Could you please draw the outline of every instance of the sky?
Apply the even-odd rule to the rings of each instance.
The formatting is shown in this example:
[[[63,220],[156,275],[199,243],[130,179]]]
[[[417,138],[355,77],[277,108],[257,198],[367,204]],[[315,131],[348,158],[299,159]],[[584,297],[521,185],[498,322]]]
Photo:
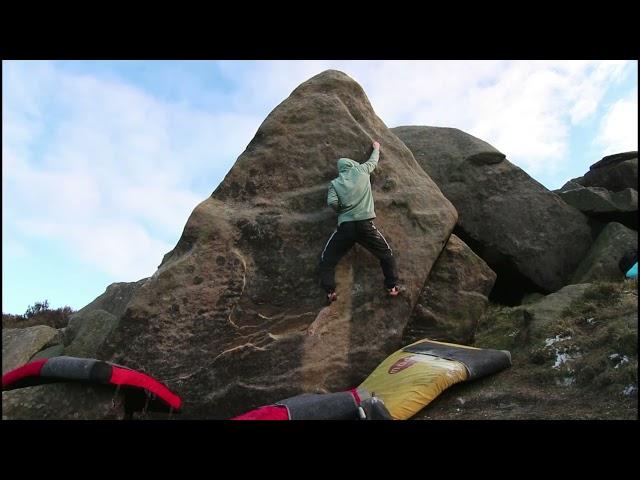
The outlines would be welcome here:
[[[638,149],[638,62],[629,61],[297,61],[2,61],[2,312],[20,314],[37,301],[48,300],[51,309],[68,305],[77,311],[105,291],[110,283],[136,281],[153,274],[164,255],[174,247],[192,210],[216,188],[255,134],[263,119],[303,81],[329,68],[343,71],[361,84],[378,116],[389,126],[422,125],[458,128],[493,145],[550,191],[583,174],[603,156]]]

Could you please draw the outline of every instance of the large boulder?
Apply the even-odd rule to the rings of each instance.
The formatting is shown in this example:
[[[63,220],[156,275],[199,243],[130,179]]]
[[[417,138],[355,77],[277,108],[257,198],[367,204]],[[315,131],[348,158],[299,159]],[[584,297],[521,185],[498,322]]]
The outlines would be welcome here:
[[[24,388],[2,392],[2,420],[92,420],[97,419],[114,420],[123,419],[125,415],[123,395],[110,385],[96,385],[65,383],[57,383]]]
[[[526,324],[533,336],[537,338],[549,327],[561,323],[560,321],[565,315],[568,309],[577,301],[581,299],[584,295],[593,285],[587,283],[569,285],[532,303],[514,307],[512,311],[522,313],[524,319]]]
[[[637,211],[638,207],[638,194],[636,190],[629,188],[616,192],[612,192],[606,189],[599,187],[580,187],[557,193],[565,202],[588,215],[606,214],[613,215],[620,213],[624,213]]]
[[[602,231],[592,246],[589,252],[576,270],[572,277],[572,284],[589,283],[598,280],[604,281],[609,280],[614,281],[624,279],[624,273],[620,271],[619,263],[623,256],[632,248],[637,248],[638,240],[638,235],[636,231],[630,229],[619,223],[613,222],[608,224]]]
[[[120,282],[109,285],[103,294],[75,313],[71,315],[67,326],[63,331],[64,343],[67,347],[66,355],[75,356],[93,356],[116,325],[124,313],[128,304],[136,291],[146,282],[147,278],[134,282]],[[82,338],[75,339],[80,332]],[[86,355],[79,354],[84,351]],[[73,342],[74,346],[70,347]]]
[[[108,286],[103,294],[99,296],[90,303],[78,311],[75,315],[79,315],[94,310],[103,310],[119,318],[123,315],[129,302],[135,293],[147,280],[147,277],[135,282],[122,282],[114,283]],[[70,320],[71,325],[73,316]]]
[[[597,221],[601,229],[606,223],[614,221],[622,224],[637,231],[638,227],[637,210],[638,198],[637,189],[638,178],[637,165],[637,152],[627,152],[605,157],[591,166],[589,171],[584,176],[573,179],[569,181],[559,189],[555,191],[563,200]]]
[[[64,355],[69,356],[78,357],[95,358],[99,349],[103,344],[109,335],[117,325],[119,321],[118,317],[104,310],[97,309],[81,313],[71,318],[67,330],[73,332],[70,336],[72,339],[69,344],[65,346]]]
[[[495,282],[496,275],[481,258],[476,255],[466,244],[455,235],[451,235],[444,250],[431,271],[424,288],[419,297],[406,329],[403,343],[408,344],[424,338],[462,344],[472,344],[479,320],[488,304],[488,296]]]
[[[510,303],[517,303],[523,294],[531,291],[552,292],[567,284],[572,273],[588,250],[592,242],[591,232],[587,217],[566,203],[508,160],[492,146],[458,129],[421,126],[404,126],[391,129],[412,151],[416,159],[456,208],[459,214],[458,227],[455,232],[499,275],[491,297]]]
[[[615,192],[599,187],[579,187],[556,192],[565,202],[581,211],[591,219],[593,219],[594,231],[600,232],[608,222],[618,222],[636,231],[638,227],[638,195],[637,190],[630,188]]]
[[[64,344],[56,344],[39,351],[32,357],[31,357],[30,361],[33,361],[41,359],[46,359],[55,357],[63,355],[65,347]]]
[[[358,385],[382,359],[400,347],[403,331],[428,275],[457,222],[457,212],[401,142],[375,114],[362,88],[344,73],[328,70],[306,81],[270,113],[216,191],[194,209],[175,248],[165,256],[158,270],[134,295],[117,327],[97,356],[148,372],[184,397],[184,416],[203,418],[226,418],[260,405],[305,392],[337,391]],[[316,270],[323,247],[336,227],[336,215],[325,205],[329,181],[337,176],[336,161],[341,156],[364,162],[370,154],[372,140],[381,141],[380,163],[371,178],[376,205],[376,223],[393,247],[404,292],[398,299],[386,296],[379,262],[358,245],[339,263],[336,273],[339,300],[327,308]]]
[[[630,188],[637,189],[638,173],[638,151],[633,151],[607,156],[591,166],[589,171],[582,177],[574,180],[586,187],[601,187],[615,192]]]
[[[2,370],[3,374],[20,366],[28,362],[36,353],[45,348],[53,345],[61,343],[61,337],[57,329],[43,325],[29,327],[18,329],[2,329]]]

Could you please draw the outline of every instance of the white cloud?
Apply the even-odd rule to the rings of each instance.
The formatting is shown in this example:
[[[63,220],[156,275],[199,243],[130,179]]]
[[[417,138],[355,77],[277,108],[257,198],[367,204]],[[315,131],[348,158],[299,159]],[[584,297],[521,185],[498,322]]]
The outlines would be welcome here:
[[[62,224],[54,221],[33,218],[17,220],[16,224],[24,234],[48,238],[57,243],[61,241],[74,248],[74,256],[83,261],[118,279],[134,280],[151,275],[160,263],[164,254],[172,249],[173,245],[153,237],[140,225],[125,219],[109,220],[98,218],[82,223],[70,222]]]
[[[636,88],[630,95],[613,103],[603,117],[600,123],[600,131],[596,139],[596,143],[602,148],[602,152],[601,156],[604,156],[627,151],[638,150],[638,93]]]
[[[171,194],[171,201],[167,203],[167,190],[155,183],[148,185],[129,185],[121,187],[112,200],[115,208],[119,211],[127,211],[128,215],[132,215],[138,218],[142,218],[167,231],[181,231],[187,219],[188,215],[203,198],[188,191],[178,191]],[[160,204],[163,208],[159,209]]]
[[[391,68],[375,80],[387,84],[379,89],[380,97],[373,97],[374,105],[381,103],[392,110],[387,124],[410,124],[457,127],[488,142],[507,155],[509,159],[532,175],[555,170],[568,160],[567,155],[572,125],[582,122],[593,114],[604,93],[611,84],[619,79],[625,63],[615,62],[564,62],[552,61],[502,62],[438,62],[437,68],[431,68],[428,61],[399,77],[392,75]],[[417,79],[408,92],[402,83],[406,74]],[[411,101],[416,107],[402,107]]]
[[[570,111],[572,123],[578,123],[587,118],[594,113],[604,94],[609,83],[620,79],[628,63],[624,61],[606,61],[592,65],[591,62],[580,62],[579,64],[582,68],[577,71],[572,71],[569,78],[569,82],[571,89],[567,91],[572,104]]]
[[[608,88],[621,79],[631,63],[627,61],[554,61],[292,61],[260,62],[254,66],[231,62],[223,64],[223,72],[238,85],[234,105],[259,105],[267,99],[273,107],[292,92],[298,84],[327,68],[342,70],[362,85],[377,113],[389,127],[406,124],[456,127],[481,138],[505,153],[510,160],[532,174],[558,169],[567,159],[571,127],[587,120],[594,114]]]
[[[3,255],[5,258],[9,258],[21,260],[25,259],[31,256],[29,251],[24,244],[21,243],[12,239],[11,240],[3,241],[2,250],[3,248]]]
[[[117,278],[136,279],[151,275],[161,262],[163,255],[172,249],[173,245],[153,237],[141,226],[128,221],[120,221],[106,222],[102,221],[95,225],[79,224],[73,227],[67,236],[75,245],[80,245],[79,255],[85,262],[95,262],[99,268]],[[90,243],[84,240],[91,237]]]
[[[115,80],[65,72],[49,62],[4,62],[3,67],[3,227],[7,227],[13,245],[24,235],[46,237],[71,255],[114,276],[119,281],[135,280],[152,274],[165,253],[175,244],[192,209],[211,193],[256,131],[261,117],[227,112],[209,112],[160,101],[139,89]]]

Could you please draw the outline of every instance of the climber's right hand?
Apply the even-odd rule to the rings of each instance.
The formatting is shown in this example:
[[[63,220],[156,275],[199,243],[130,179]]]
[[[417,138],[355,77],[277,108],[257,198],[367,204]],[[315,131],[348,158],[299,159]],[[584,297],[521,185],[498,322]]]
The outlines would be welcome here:
[[[375,149],[379,149],[380,147],[380,146],[379,142],[375,141],[373,141],[373,148]]]

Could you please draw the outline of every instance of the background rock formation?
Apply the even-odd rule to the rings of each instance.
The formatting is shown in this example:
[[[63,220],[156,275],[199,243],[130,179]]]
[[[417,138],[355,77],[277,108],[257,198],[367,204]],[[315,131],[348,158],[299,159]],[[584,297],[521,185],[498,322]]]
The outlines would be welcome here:
[[[128,304],[135,293],[147,280],[146,278],[133,282],[120,282],[114,283],[108,286],[103,294],[99,296],[87,305],[74,314],[77,316],[95,310],[103,310],[113,315],[118,318],[122,317]]]
[[[3,374],[28,362],[33,355],[45,348],[61,342],[59,331],[51,327],[42,325],[29,327],[22,329],[3,329],[2,332],[2,370]]]
[[[64,355],[91,358],[95,358],[99,349],[109,335],[118,324],[134,294],[148,280],[144,278],[136,282],[120,282],[109,285],[103,294],[71,316],[64,333],[64,340],[65,346]]]
[[[562,190],[569,186],[569,182],[574,182],[586,187],[601,187],[611,191],[616,192],[629,188],[637,189],[638,167],[638,151],[631,151],[607,156],[603,157],[601,160],[590,166],[589,170],[584,176],[573,179],[568,182],[560,189]]]
[[[591,166],[589,171],[583,176],[570,180],[559,189],[555,191],[564,201],[585,213],[593,220],[594,231],[598,234],[607,222],[618,222],[636,231],[638,227],[638,166],[637,151],[633,151],[607,156]]]
[[[621,279],[623,274],[619,267],[619,263],[623,256],[632,248],[637,248],[638,242],[638,236],[637,232],[628,228],[621,224],[614,222],[610,222],[602,231],[594,243],[586,256],[582,261],[572,277],[572,283],[586,283],[593,282],[597,280],[606,280],[613,281]]]
[[[457,129],[420,126],[404,126],[391,129],[412,151],[416,159],[457,209],[459,217],[455,233],[497,273],[498,277],[491,298],[516,305],[524,293],[538,290],[543,293],[553,292],[565,285],[592,243],[588,220],[583,214],[567,204],[519,168],[506,160],[504,155],[487,143]]]
[[[408,344],[424,338],[454,343],[469,344],[473,342],[475,331],[488,303],[488,296],[495,282],[496,274],[463,242],[455,235],[451,235],[447,244],[430,273],[424,288],[419,297],[406,329],[403,344]]]
[[[124,397],[122,393],[116,393],[112,386],[92,385],[68,383],[57,383],[53,384],[42,385],[3,392],[2,397],[3,420],[25,419],[36,420],[93,420],[97,419],[112,420],[118,420],[124,418]]]

